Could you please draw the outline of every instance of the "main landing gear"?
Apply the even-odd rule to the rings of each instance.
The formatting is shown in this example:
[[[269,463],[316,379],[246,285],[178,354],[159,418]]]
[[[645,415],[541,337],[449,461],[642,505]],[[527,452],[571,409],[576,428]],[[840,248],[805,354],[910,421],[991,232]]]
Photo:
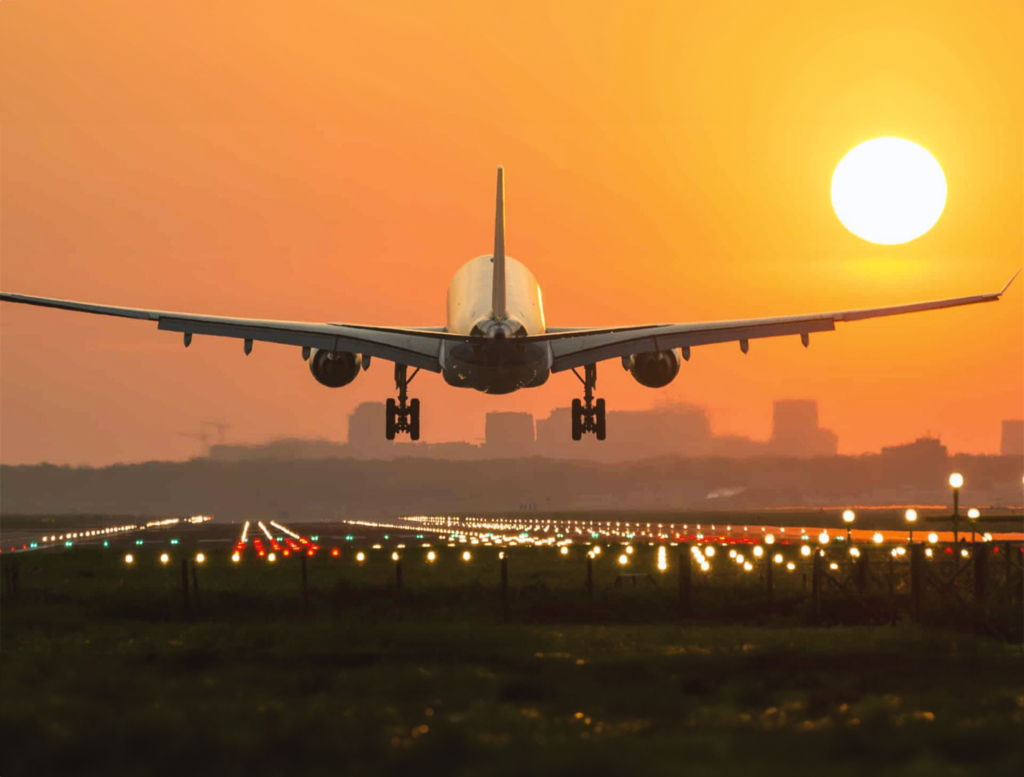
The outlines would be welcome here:
[[[572,437],[575,442],[581,440],[583,434],[590,433],[595,434],[598,440],[606,440],[606,423],[605,402],[603,398],[594,399],[593,394],[596,384],[596,363],[584,366],[584,377],[573,367],[573,372],[584,386],[584,397],[582,401],[577,398],[572,401]]]
[[[420,438],[420,402],[418,398],[408,399],[407,394],[408,386],[419,371],[419,367],[409,377],[407,365],[395,364],[395,381],[399,399],[389,398],[386,404],[386,436],[387,440],[394,440],[397,433],[408,433],[411,439],[415,441]]]

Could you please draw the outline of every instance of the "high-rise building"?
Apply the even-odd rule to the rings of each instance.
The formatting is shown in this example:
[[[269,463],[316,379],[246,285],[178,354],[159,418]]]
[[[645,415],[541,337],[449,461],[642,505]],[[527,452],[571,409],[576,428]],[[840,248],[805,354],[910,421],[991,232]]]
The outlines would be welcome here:
[[[805,458],[824,456],[833,456],[837,454],[838,441],[834,432],[819,427],[817,405],[815,400],[780,400],[773,403],[773,423],[771,439],[769,445],[771,452],[777,455]]]
[[[364,402],[359,404],[349,416],[348,442],[353,451],[359,453],[390,449],[391,445],[385,438],[385,407],[383,403],[377,402]]]
[[[485,451],[487,455],[500,456],[508,456],[529,455],[534,452],[535,432],[533,415],[526,412],[491,412],[486,414],[485,427]]]
[[[1004,420],[1002,423],[1002,430],[1000,452],[1002,456],[1024,456],[1024,420]]]

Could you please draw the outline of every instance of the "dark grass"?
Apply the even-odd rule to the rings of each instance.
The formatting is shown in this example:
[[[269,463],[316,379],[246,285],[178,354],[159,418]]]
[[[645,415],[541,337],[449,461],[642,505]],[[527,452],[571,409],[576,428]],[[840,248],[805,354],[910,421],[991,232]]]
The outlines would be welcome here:
[[[764,617],[755,579],[725,577],[695,592],[696,619],[678,621],[673,579],[661,577],[657,588],[615,588],[611,558],[595,564],[595,609],[584,594],[585,558],[563,559],[545,551],[512,551],[509,568],[511,624],[500,623],[496,551],[480,550],[467,565],[446,547],[437,566],[428,566],[410,549],[403,563],[403,596],[395,590],[390,551],[372,552],[366,565],[320,557],[308,561],[310,608],[302,613],[297,562],[232,566],[219,550],[200,571],[200,599],[189,621],[182,611],[179,570],[155,564],[157,549],[138,553],[138,566],[127,570],[113,552],[84,550],[21,556],[21,590],[0,612],[0,775],[140,774],[467,774],[858,774],[1018,774],[1024,771],[1024,676],[1020,648],[982,636],[908,626],[802,627],[801,580],[788,582],[792,613]],[[714,614],[732,608],[753,610],[741,623],[715,623]]]

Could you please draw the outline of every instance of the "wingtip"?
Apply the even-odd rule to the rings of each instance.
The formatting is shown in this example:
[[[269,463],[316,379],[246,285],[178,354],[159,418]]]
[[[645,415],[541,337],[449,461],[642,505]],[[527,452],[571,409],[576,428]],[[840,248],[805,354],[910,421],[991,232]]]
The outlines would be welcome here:
[[[1010,279],[999,293],[999,297],[1006,292],[1017,277],[1021,274],[1021,269],[1018,269]]]

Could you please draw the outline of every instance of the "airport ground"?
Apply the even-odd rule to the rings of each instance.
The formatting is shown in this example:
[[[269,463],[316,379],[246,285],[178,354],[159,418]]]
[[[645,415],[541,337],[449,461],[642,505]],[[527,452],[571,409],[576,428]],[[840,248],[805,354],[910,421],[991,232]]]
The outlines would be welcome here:
[[[269,562],[250,551],[232,563],[232,545],[148,538],[141,546],[125,535],[112,543],[17,554],[21,589],[0,610],[1,774],[495,774],[820,774],[1019,774],[1023,768],[1024,676],[1020,646],[984,633],[897,621],[873,626],[855,614],[821,621],[809,607],[800,569],[780,576],[773,608],[764,607],[761,579],[726,559],[725,544],[708,581],[695,583],[691,616],[680,618],[672,568],[657,570],[657,547],[636,544],[627,568],[654,575],[657,585],[615,585],[621,546],[606,542],[603,556],[593,560],[594,604],[583,588],[588,546],[506,548],[403,542],[403,590],[397,588],[394,563],[381,535],[342,545],[334,557],[328,544],[306,562],[308,589],[303,603],[299,554]],[[509,599],[507,623],[499,603],[499,553],[508,553]],[[180,560],[196,571],[184,609]]]

